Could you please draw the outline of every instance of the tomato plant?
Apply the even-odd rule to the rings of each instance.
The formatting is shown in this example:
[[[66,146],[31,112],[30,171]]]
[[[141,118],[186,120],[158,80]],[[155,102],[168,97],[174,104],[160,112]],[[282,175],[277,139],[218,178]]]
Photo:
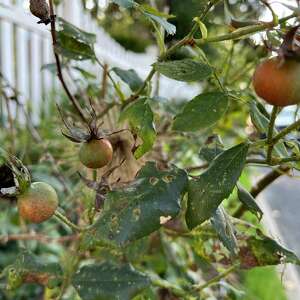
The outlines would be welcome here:
[[[281,19],[268,1],[237,1],[233,4],[226,0],[146,1],[114,0],[104,9],[95,2],[82,1],[88,13],[126,48],[143,50],[149,45],[154,45],[159,57],[149,67],[149,73],[143,78],[138,70],[107,66],[96,54],[96,35],[75,26],[59,16],[56,8],[60,1],[30,0],[31,13],[40,19],[39,24],[50,28],[55,62],[45,68],[55,73],[61,84],[61,92],[44,103],[45,112],[37,123],[32,121],[30,112],[20,99],[19,91],[0,72],[0,94],[6,106],[1,120],[5,129],[0,132],[0,204],[5,214],[0,213],[0,221],[6,234],[0,237],[4,244],[0,246],[1,257],[0,299],[112,300],[217,299],[243,299],[242,272],[249,269],[287,263],[300,264],[295,254],[267,235],[260,223],[264,213],[255,198],[282,175],[299,169],[300,153],[299,141],[289,135],[300,127],[298,116],[281,131],[276,126],[277,115],[285,106],[299,104],[299,8],[289,7],[291,14]],[[163,82],[171,83],[168,89],[186,89],[186,99],[165,99]],[[19,123],[9,110],[12,101],[24,114],[25,123]],[[252,168],[268,170],[267,174],[253,184]],[[264,11],[271,11],[272,19],[267,22],[260,20]],[[98,70],[96,75],[82,63],[87,62]]]

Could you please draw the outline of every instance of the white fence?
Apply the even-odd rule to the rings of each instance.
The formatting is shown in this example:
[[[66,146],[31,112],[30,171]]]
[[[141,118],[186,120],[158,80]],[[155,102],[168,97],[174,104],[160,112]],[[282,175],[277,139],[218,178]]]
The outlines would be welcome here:
[[[37,19],[28,12],[29,0],[0,0],[0,70],[13,86],[15,86],[21,93],[20,100],[30,99],[34,110],[38,109],[43,98],[49,91],[55,89],[59,86],[57,81],[49,71],[41,71],[41,67],[46,64],[54,62],[49,27],[36,24]],[[110,66],[117,66],[124,69],[135,69],[142,78],[145,78],[150,69],[151,65],[156,59],[156,48],[151,48],[146,54],[139,54],[127,51],[109,36],[103,29],[98,26],[88,13],[85,13],[82,8],[80,0],[64,0],[62,5],[58,8],[57,15],[61,16],[70,22],[87,31],[95,33],[97,37],[96,53],[99,59]],[[192,98],[199,90],[197,87],[189,86],[183,83],[173,81],[163,77],[160,82],[160,95],[169,98]],[[89,63],[85,61],[86,66],[90,67]]]

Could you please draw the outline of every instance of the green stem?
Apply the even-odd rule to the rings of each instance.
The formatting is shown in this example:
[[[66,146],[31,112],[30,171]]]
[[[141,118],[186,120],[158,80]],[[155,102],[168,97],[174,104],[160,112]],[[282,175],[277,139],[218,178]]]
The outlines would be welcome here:
[[[279,140],[287,135],[291,132],[299,128],[300,126],[300,120],[297,121],[284,129],[279,133],[272,139],[272,144],[276,144]]]
[[[222,273],[208,281],[205,284],[201,285],[194,285],[193,287],[194,291],[198,291],[199,292],[213,284],[217,283],[218,282],[222,279],[226,277],[231,273],[235,271],[239,266],[241,264],[236,264],[234,265]]]
[[[175,296],[181,297],[180,299],[190,300],[194,299],[193,297],[186,295],[189,293],[177,285],[171,283],[165,280],[154,274],[150,273],[151,274],[147,274],[150,278],[151,281],[153,285],[158,287],[170,290]]]
[[[110,80],[112,83],[121,101],[124,101],[125,99],[125,97],[123,93],[118,85],[111,75],[109,71],[107,71],[107,75]],[[99,66],[104,70],[105,70],[105,67],[97,57],[95,59]]]
[[[290,162],[299,162],[300,160],[300,156],[290,156],[292,157],[276,158],[271,158],[271,161],[266,160],[268,159],[263,160],[259,159],[247,159],[246,163],[249,164],[254,164],[267,165],[274,166],[279,165]]]
[[[198,45],[202,45],[208,43],[219,42],[229,40],[233,40],[240,39],[246,36],[263,31],[267,29],[271,29],[275,27],[279,24],[280,24],[284,23],[290,19],[297,17],[297,13],[294,13],[286,17],[279,19],[278,22],[261,23],[261,24],[240,28],[230,33],[218,36],[210,37],[209,37],[205,39],[199,39],[195,40]]]
[[[55,217],[68,226],[72,229],[76,231],[82,232],[86,230],[87,230],[87,228],[83,228],[77,225],[70,221],[67,217],[62,214],[57,210],[56,210],[54,214]]]
[[[267,161],[270,162],[271,162],[273,149],[274,148],[274,144],[272,142],[274,130],[275,123],[277,114],[279,110],[279,107],[275,106],[274,106],[272,110],[271,117],[268,129],[267,138],[268,149],[267,154]]]

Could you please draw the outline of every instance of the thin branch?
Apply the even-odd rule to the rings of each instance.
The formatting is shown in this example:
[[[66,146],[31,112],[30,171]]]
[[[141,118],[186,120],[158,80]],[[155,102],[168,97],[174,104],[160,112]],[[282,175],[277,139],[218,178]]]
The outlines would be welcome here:
[[[277,115],[280,107],[274,106],[272,110],[271,117],[268,129],[267,138],[268,147],[267,156],[267,162],[269,162],[270,163],[272,159],[272,154],[274,146],[274,145],[272,142],[274,130],[276,118]]]
[[[79,239],[79,235],[71,235],[60,237],[52,237],[41,234],[29,233],[25,234],[18,234],[4,235],[0,236],[0,244],[5,244],[11,241],[30,241],[34,240],[42,243],[47,244],[54,242],[55,243],[65,243],[71,241],[73,241]]]
[[[55,217],[62,222],[75,231],[82,232],[86,230],[87,230],[87,228],[83,228],[75,224],[57,210],[56,210],[54,214]]]
[[[297,17],[298,16],[297,12],[292,14],[286,17],[279,19],[278,22],[273,22],[263,23],[256,25],[240,28],[230,33],[218,36],[209,37],[205,39],[196,39],[195,42],[200,46],[207,43],[219,42],[223,41],[240,39],[248,36],[252,34],[267,30],[268,29],[272,29],[280,24],[284,23],[290,19]]]
[[[56,30],[56,26],[55,19],[56,17],[54,13],[53,0],[49,0],[50,13],[51,21],[51,33],[53,45],[53,50],[55,58],[57,70],[57,75],[69,99],[73,105],[83,122],[86,123],[86,119],[82,110],[80,106],[75,98],[70,91],[65,81],[63,76],[61,64],[59,56],[56,52],[55,49],[57,43]]]

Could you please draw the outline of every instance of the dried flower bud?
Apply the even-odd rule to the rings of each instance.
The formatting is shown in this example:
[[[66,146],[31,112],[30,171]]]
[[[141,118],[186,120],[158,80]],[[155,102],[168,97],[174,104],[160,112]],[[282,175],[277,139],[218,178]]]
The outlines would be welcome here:
[[[49,6],[47,2],[47,0],[30,0],[30,10],[32,14],[40,19],[41,20],[37,23],[39,24],[43,23],[46,25],[50,23],[50,11]]]

